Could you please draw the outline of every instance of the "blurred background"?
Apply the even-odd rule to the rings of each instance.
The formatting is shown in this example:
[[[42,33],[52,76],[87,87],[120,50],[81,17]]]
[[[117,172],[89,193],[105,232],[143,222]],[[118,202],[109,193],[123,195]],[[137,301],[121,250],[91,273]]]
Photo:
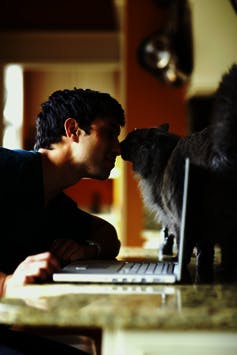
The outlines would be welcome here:
[[[207,125],[211,114],[213,95],[222,76],[237,59],[237,17],[235,0],[66,0],[42,0],[36,3],[28,0],[16,1],[2,0],[0,16],[0,144],[6,147],[32,149],[34,141],[35,128],[35,119],[40,109],[40,105],[54,90],[77,87],[88,88],[108,92],[123,105],[126,115],[126,127],[122,130],[121,139],[131,130],[137,127],[154,126],[169,121],[171,131],[180,135],[185,135],[193,131],[202,129]],[[109,179],[104,182],[86,179],[65,191],[77,202],[79,207],[108,219],[117,229],[119,237],[123,245],[136,246],[150,246],[156,243],[160,228],[144,208],[130,165],[122,161],[119,157]]]

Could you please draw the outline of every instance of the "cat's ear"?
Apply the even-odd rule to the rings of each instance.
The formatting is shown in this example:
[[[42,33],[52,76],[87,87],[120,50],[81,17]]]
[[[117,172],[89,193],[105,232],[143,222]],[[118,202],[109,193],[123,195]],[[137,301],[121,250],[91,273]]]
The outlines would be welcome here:
[[[159,128],[164,131],[167,132],[168,132],[169,128],[169,124],[168,123],[164,123],[160,125]]]

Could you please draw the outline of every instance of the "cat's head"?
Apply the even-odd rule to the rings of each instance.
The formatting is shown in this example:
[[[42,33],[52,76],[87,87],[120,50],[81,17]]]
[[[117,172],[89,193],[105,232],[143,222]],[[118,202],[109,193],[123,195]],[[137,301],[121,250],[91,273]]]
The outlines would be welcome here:
[[[132,163],[133,168],[134,172],[138,174],[144,178],[148,177],[152,172],[154,168],[163,169],[167,162],[172,151],[179,140],[178,136],[168,132],[169,126],[168,124],[164,124],[156,127],[136,129],[128,133],[127,137],[120,143],[121,151],[121,155],[123,159]]]

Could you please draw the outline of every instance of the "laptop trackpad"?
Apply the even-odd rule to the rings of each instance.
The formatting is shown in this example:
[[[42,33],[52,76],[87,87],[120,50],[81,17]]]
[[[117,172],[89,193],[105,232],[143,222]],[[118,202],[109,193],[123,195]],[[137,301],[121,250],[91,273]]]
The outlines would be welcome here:
[[[113,273],[117,271],[123,266],[124,262],[116,260],[79,260],[81,261],[76,261],[64,267],[62,271],[66,273],[73,273],[71,272],[78,273],[102,273],[106,272],[107,274],[109,272]]]

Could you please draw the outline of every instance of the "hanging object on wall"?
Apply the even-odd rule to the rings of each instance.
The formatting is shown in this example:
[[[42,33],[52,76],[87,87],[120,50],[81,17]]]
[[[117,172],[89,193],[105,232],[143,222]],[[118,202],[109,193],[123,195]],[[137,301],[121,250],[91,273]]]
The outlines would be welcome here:
[[[179,86],[188,81],[193,69],[193,45],[191,15],[188,0],[156,0],[157,7],[158,6],[166,7],[168,12],[168,19],[163,28],[159,31],[153,33],[146,37],[139,45],[137,53],[139,64],[163,82],[169,85]]]
[[[230,2],[235,12],[237,13],[237,0],[230,0]]]

